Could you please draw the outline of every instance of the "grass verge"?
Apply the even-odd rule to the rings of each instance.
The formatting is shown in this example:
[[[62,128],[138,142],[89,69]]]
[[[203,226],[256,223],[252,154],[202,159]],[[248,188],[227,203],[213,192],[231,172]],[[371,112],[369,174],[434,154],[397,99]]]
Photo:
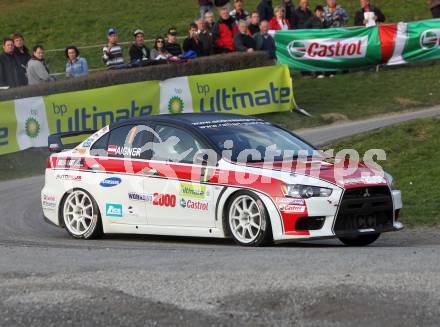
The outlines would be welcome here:
[[[380,163],[384,170],[392,174],[397,183],[397,187],[402,191],[404,207],[402,211],[402,220],[407,226],[424,225],[431,226],[440,224],[439,204],[440,200],[440,164],[440,119],[431,118],[401,124],[337,142],[329,147],[336,150],[347,149],[355,149],[361,154],[370,149],[382,149],[386,151],[387,160]]]

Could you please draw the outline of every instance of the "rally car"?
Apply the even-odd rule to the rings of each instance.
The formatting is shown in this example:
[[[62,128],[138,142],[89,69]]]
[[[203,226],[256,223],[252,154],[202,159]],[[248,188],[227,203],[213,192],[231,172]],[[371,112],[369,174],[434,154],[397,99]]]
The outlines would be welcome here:
[[[345,159],[329,158],[291,132],[258,118],[228,114],[189,114],[163,115],[118,122],[95,132],[73,149],[65,151],[61,138],[77,136],[83,132],[61,133],[49,136],[49,148],[52,153],[48,160],[44,188],[40,194],[45,220],[65,229],[75,238],[90,239],[106,234],[149,234],[200,237],[231,238],[240,245],[255,246],[281,242],[329,238],[338,238],[348,246],[365,246],[375,241],[381,233],[400,230],[404,227],[399,221],[399,214],[402,207],[401,192],[397,189],[391,176],[360,162],[348,173],[344,175]]]

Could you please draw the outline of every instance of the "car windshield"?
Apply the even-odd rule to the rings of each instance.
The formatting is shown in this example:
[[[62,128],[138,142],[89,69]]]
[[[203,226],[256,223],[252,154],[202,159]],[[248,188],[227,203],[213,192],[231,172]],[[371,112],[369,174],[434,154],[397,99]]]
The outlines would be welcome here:
[[[280,161],[292,158],[313,156],[316,152],[314,148],[299,139],[292,134],[280,128],[261,120],[254,120],[254,121],[234,123],[230,122],[218,124],[207,124],[198,126],[201,131],[210,139],[212,140],[223,153],[223,157],[227,157],[229,152],[231,161],[248,162]]]

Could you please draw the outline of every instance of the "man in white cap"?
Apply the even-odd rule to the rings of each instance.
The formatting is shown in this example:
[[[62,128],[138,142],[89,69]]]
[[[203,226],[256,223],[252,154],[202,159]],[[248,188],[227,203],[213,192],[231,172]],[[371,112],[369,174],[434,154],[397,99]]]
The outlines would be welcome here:
[[[149,48],[145,46],[144,32],[142,30],[138,29],[134,31],[133,36],[135,37],[135,41],[131,47],[129,51],[130,57],[130,62],[132,66],[142,66],[146,65],[149,61],[150,55],[150,50]]]

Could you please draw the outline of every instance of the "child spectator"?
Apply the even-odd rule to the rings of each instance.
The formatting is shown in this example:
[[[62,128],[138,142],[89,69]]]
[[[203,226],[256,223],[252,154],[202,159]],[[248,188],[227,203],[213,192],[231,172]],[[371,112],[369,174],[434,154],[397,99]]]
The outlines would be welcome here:
[[[183,49],[184,53],[186,53],[190,51],[192,51],[197,54],[197,58],[204,55],[204,48],[202,43],[199,37],[197,24],[193,23],[191,23],[189,27],[188,33],[189,33],[188,37],[184,39],[183,45]]]
[[[106,65],[108,69],[116,69],[125,67],[122,47],[117,44],[118,38],[117,30],[114,28],[110,28],[107,33],[108,45],[103,48],[103,53],[102,60]]]
[[[212,1],[213,0],[198,0],[199,5],[200,17],[202,19],[203,19],[206,13],[206,12],[214,10],[213,9],[214,5]]]
[[[230,17],[228,7],[223,7],[220,11],[220,18],[214,26],[213,33],[213,37],[215,52],[218,53],[224,53],[231,52],[235,50],[234,46],[234,42],[233,38],[238,31],[237,25],[232,17]]]
[[[152,50],[151,51],[151,59],[154,60],[165,60],[171,57],[172,56],[165,48],[165,39],[162,37],[157,37],[154,42],[154,46]]]
[[[238,25],[239,33],[236,34],[234,38],[234,46],[236,50],[236,51],[245,52],[252,52],[256,50],[256,43],[254,39],[249,35],[248,29],[246,21],[242,20],[238,22]]]
[[[321,29],[325,28],[324,13],[324,9],[321,5],[317,5],[315,9],[315,13],[314,16],[309,19],[305,24],[305,28],[308,29]]]
[[[31,58],[31,55],[28,49],[24,44],[24,38],[22,34],[18,33],[14,33],[12,37],[14,44],[14,55],[16,59],[18,66],[18,81],[20,86],[28,84],[27,80],[26,71],[27,64]]]
[[[248,27],[250,35],[254,35],[254,34],[259,32],[260,30],[259,23],[260,25],[260,20],[259,15],[257,11],[253,11],[250,16],[250,23]]]
[[[0,87],[7,87],[11,88],[16,87],[20,85],[19,80],[19,68],[18,63],[14,54],[14,43],[13,39],[9,38],[5,38],[3,41],[3,52],[0,56]]]
[[[376,25],[377,22],[381,23],[385,22],[385,17],[383,13],[382,13],[380,9],[370,4],[370,0],[360,0],[360,4],[361,8],[355,13],[354,26],[371,26]],[[370,16],[371,20],[367,18]]]
[[[291,29],[291,27],[290,23],[285,17],[285,10],[282,6],[278,6],[274,8],[275,15],[271,20],[269,24],[271,30],[287,30]]]
[[[249,16],[249,13],[243,9],[243,0],[234,0],[234,8],[230,13],[230,15],[238,25],[238,23],[241,20],[247,20]]]
[[[309,0],[300,0],[299,5],[295,12],[297,20],[296,23],[296,28],[301,29],[307,28],[305,26],[305,25],[308,20],[313,17],[313,14],[309,8]]]
[[[327,0],[327,6],[324,7],[324,11],[325,23],[327,27],[342,27],[346,26],[347,23],[349,18],[345,9],[339,5],[338,5],[336,0]]]
[[[133,36],[135,37],[135,41],[131,47],[129,51],[130,57],[130,62],[132,66],[143,66],[147,64],[149,62],[150,58],[150,50],[149,48],[145,46],[144,32],[142,30],[138,29],[134,31]]]
[[[71,77],[76,77],[88,75],[88,65],[86,59],[79,57],[79,50],[74,46],[70,46],[65,49],[65,55],[67,59],[66,68],[65,73],[66,71],[66,77],[70,78]]]
[[[269,33],[269,25],[268,21],[263,20],[260,24],[260,32],[256,33],[253,37],[256,43],[256,49],[259,50],[266,51],[271,59],[276,59],[276,48],[275,41],[271,35]]]
[[[49,74],[49,70],[45,61],[44,56],[44,48],[40,45],[36,45],[33,49],[32,57],[29,61],[27,67],[27,73],[28,81],[29,85],[34,85],[41,84],[46,82],[55,81],[55,77],[54,77]]]
[[[165,45],[165,49],[173,56],[178,56],[182,54],[182,49],[179,43],[177,43],[177,33],[178,35],[176,28],[172,27],[168,30],[167,39],[167,41]]]
[[[257,10],[259,14],[260,21],[261,21],[265,20],[269,22],[273,17],[274,16],[274,12],[273,7],[272,0],[261,0],[257,7]]]

